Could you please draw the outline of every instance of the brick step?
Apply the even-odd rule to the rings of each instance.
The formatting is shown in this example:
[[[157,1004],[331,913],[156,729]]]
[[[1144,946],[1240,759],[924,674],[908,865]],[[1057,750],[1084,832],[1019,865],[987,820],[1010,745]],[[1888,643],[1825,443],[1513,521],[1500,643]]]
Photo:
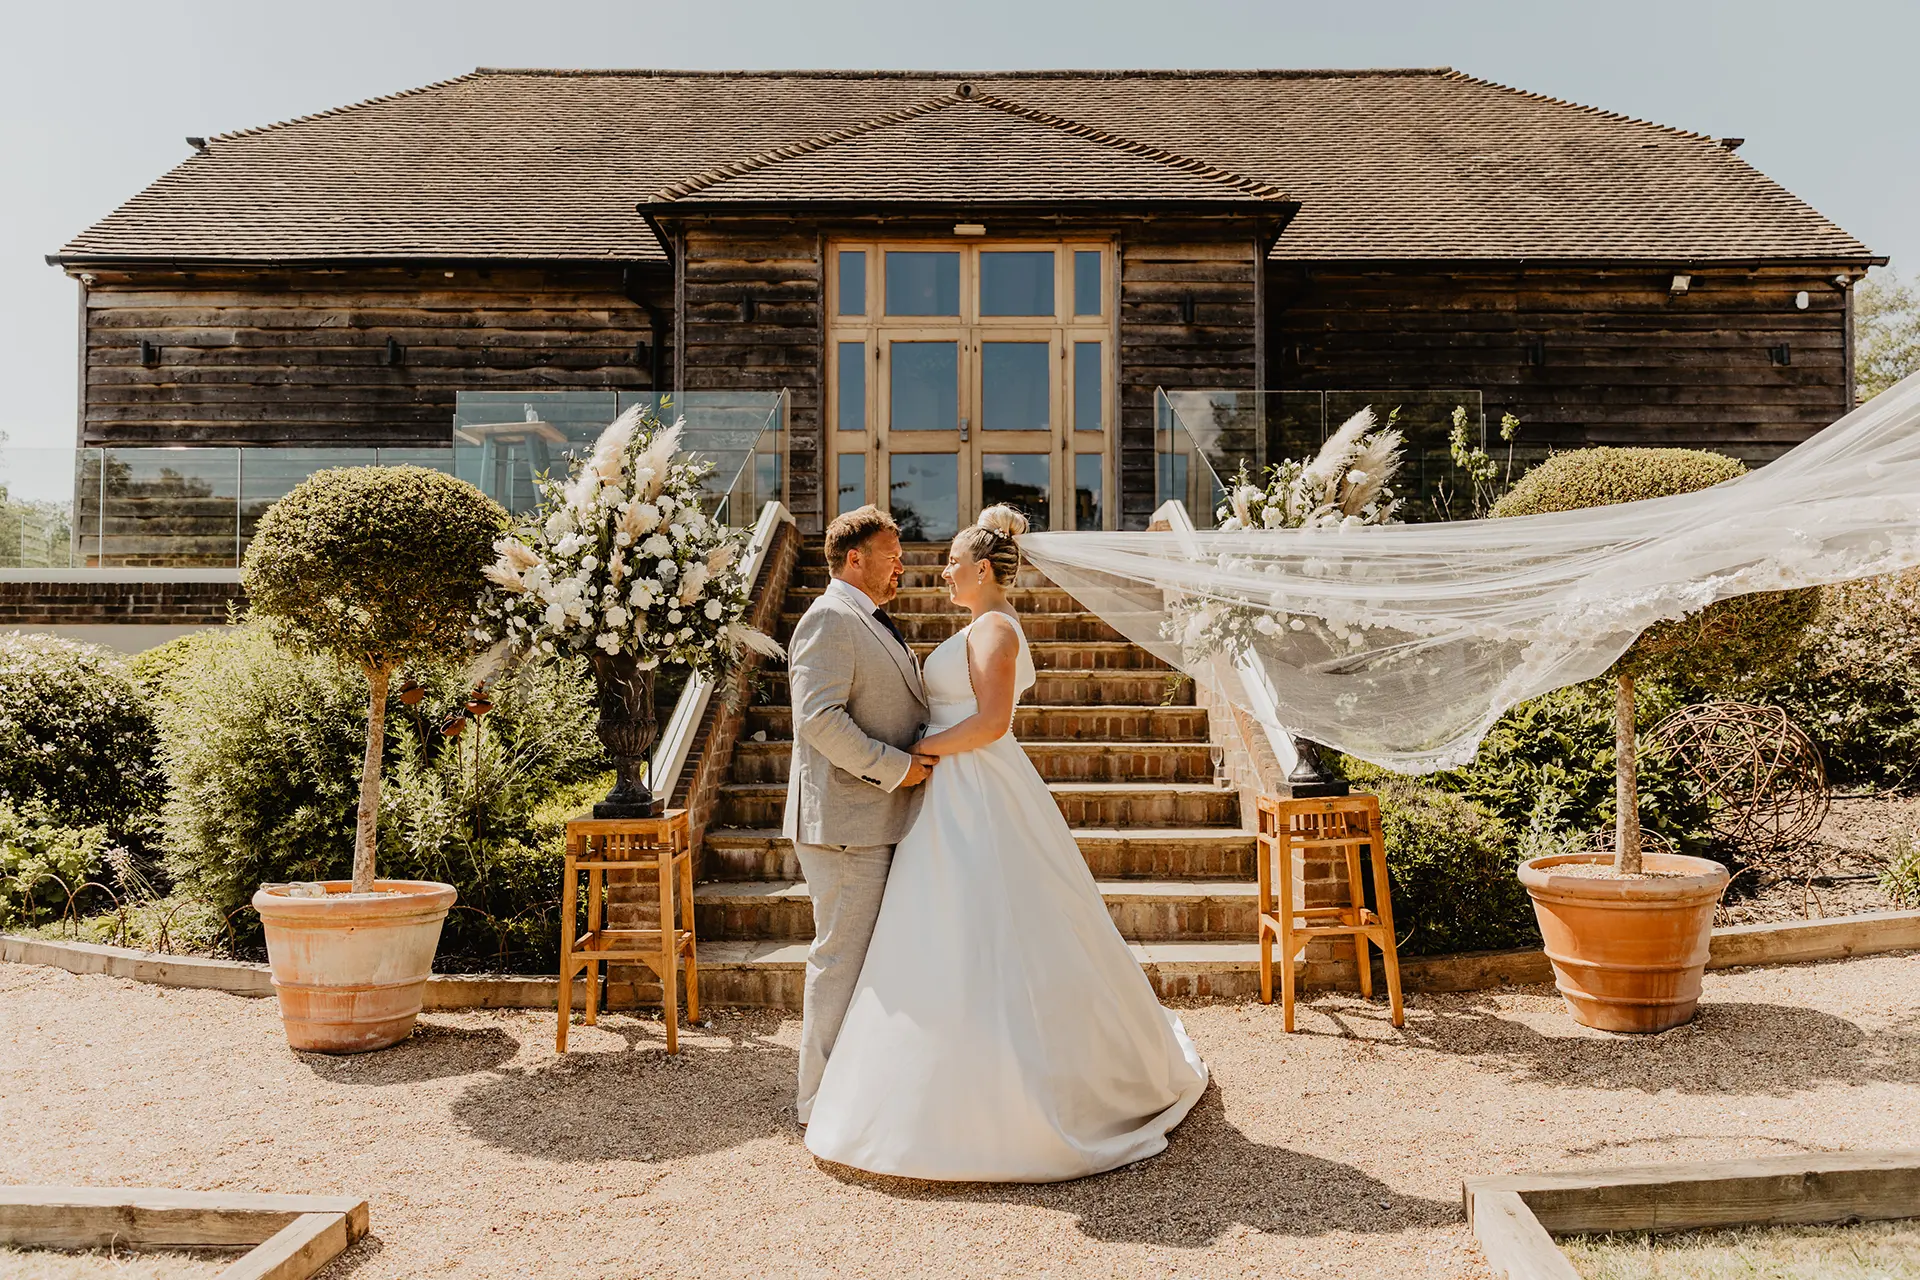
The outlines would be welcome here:
[[[1101,880],[1211,880],[1250,881],[1256,877],[1256,842],[1253,833],[1229,828],[1097,829],[1075,829],[1075,839],[1095,878]],[[702,879],[718,881],[791,881],[803,878],[795,855],[776,825],[763,828],[709,828],[705,834]]]
[[[944,559],[941,564],[911,565],[906,568],[901,579],[902,588],[945,588],[941,576]],[[823,588],[831,577],[823,557],[813,564],[802,564],[797,567],[791,584],[793,588]],[[1051,583],[1039,569],[1024,563],[1019,571],[1014,585],[1018,588],[1051,587]]]
[[[1093,613],[1076,612],[1026,615],[1020,621],[1030,642],[1087,641],[1126,642],[1123,635]],[[956,609],[938,613],[905,613],[894,616],[894,621],[909,642],[940,642],[959,632],[970,620],[969,615]],[[775,637],[785,644],[790,638],[802,612],[782,612]]]
[[[1208,735],[1208,713],[1204,708],[1171,706],[1052,706],[1033,704],[1015,706],[1012,731],[1020,738],[1058,741],[1159,742],[1206,742]],[[791,705],[758,705],[748,708],[745,722],[747,735],[764,732],[769,740],[790,740],[792,736]]]
[[[1049,789],[1070,827],[1121,829],[1188,828],[1198,827],[1239,828],[1241,817],[1238,792],[1207,785],[1178,785],[1123,783],[1053,783]],[[719,788],[712,822],[718,827],[777,829],[783,821],[787,792],[785,781],[761,783],[732,783]]]
[[[699,947],[702,1006],[776,1009],[796,1013],[801,1010],[805,955],[809,945],[803,940],[701,940]],[[1160,999],[1222,998],[1255,1001],[1259,994],[1258,949],[1254,941],[1130,943],[1130,948]],[[609,989],[609,1001],[617,1007],[660,1003],[659,985],[644,978],[639,984],[617,981]],[[636,966],[622,973],[645,974]]]
[[[1075,742],[1029,741],[1021,744],[1043,778],[1052,781],[1119,782],[1208,782],[1213,778],[1213,765],[1206,742],[1168,743],[1142,742]],[[756,742],[748,738],[736,744],[731,779],[736,782],[784,782],[789,774],[790,741]]]
[[[1099,888],[1114,924],[1130,942],[1255,940],[1255,883],[1243,882],[1123,880],[1102,882]],[[695,888],[696,927],[701,940],[781,939],[810,940],[814,935],[814,920],[806,883],[796,881],[771,882],[713,882]]]
[[[897,619],[904,615],[949,614],[964,617],[964,611],[952,602],[944,585],[931,587],[904,587],[885,608]],[[1015,589],[1007,593],[1008,600],[1024,618],[1037,615],[1083,613],[1083,607],[1064,591],[1049,587]],[[789,589],[783,607],[786,612],[802,612],[823,594],[824,588],[802,588]]]
[[[1036,687],[1024,696],[1035,705],[1062,706],[1096,705],[1103,706],[1193,706],[1196,698],[1192,679],[1168,670],[1039,669]],[[790,692],[785,669],[764,669],[760,672],[756,706],[790,706]]]

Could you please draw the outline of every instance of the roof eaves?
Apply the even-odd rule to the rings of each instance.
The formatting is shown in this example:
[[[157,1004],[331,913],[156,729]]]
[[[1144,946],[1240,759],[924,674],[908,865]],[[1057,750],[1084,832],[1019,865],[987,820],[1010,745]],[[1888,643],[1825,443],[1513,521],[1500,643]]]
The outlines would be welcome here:
[[[1043,80],[1071,79],[1094,80],[1274,80],[1437,77],[1455,74],[1452,67],[1435,67],[1339,69],[1062,69],[970,71],[882,69],[849,70],[705,69],[608,68],[594,69],[481,67],[473,75],[566,78],[896,80],[928,81]]]

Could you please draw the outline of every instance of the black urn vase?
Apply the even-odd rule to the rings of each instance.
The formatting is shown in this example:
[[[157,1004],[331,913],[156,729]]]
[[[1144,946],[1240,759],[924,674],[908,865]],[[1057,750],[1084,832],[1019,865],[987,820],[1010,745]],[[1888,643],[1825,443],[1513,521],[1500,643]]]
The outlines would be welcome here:
[[[646,776],[648,754],[657,737],[654,700],[654,669],[640,669],[637,659],[628,654],[596,651],[591,659],[596,686],[598,718],[595,731],[611,757],[616,771],[616,783],[604,799],[594,804],[593,815],[596,819],[659,817],[664,813],[666,797],[652,795]]]

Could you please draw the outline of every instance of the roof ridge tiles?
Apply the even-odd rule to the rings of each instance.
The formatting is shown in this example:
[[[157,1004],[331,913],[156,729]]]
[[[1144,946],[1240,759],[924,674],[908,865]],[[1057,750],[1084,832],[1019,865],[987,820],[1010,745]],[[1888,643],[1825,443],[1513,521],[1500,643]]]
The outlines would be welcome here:
[[[744,176],[786,160],[816,153],[831,146],[960,105],[977,105],[1165,165],[1223,185],[1247,195],[1267,200],[1286,200],[1285,192],[1272,184],[1212,164],[997,95],[967,91],[940,94],[912,106],[888,111],[854,124],[755,153],[740,160],[713,167],[658,189],[651,199],[656,202],[675,201],[735,177]]]
[[[475,70],[458,76],[360,100],[346,104],[265,124],[209,135],[207,141],[211,143],[235,140],[295,125],[324,119],[368,107],[424,94],[480,77],[485,71]]]
[[[570,78],[656,78],[872,80],[1040,80],[1063,79],[1113,80],[1136,79],[1300,79],[1384,77],[1442,77],[1453,73],[1453,67],[1440,66],[1391,68],[1153,69],[923,70],[898,69],[783,69],[541,68],[477,67],[471,75]]]

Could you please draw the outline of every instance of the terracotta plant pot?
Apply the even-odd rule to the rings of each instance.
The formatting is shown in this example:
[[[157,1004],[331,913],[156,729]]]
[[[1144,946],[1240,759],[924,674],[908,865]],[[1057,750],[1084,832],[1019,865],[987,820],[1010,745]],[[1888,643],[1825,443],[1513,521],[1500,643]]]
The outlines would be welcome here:
[[[1521,865],[1519,876],[1531,896],[1557,986],[1578,1023],[1612,1032],[1653,1033],[1684,1024],[1694,1016],[1708,955],[1714,910],[1730,878],[1724,866],[1705,859],[1649,852],[1643,855],[1645,870],[1667,874],[1641,880],[1554,874],[1558,867],[1611,863],[1611,853],[1557,855],[1534,858]]]
[[[261,888],[251,901],[263,921],[272,973],[288,1042],[293,1049],[345,1054],[381,1049],[406,1038],[415,1023],[433,964],[444,919],[457,894],[452,886],[436,882],[376,880],[375,889],[395,892],[376,897],[346,898],[351,881],[324,881],[329,897],[291,897],[282,888]]]

